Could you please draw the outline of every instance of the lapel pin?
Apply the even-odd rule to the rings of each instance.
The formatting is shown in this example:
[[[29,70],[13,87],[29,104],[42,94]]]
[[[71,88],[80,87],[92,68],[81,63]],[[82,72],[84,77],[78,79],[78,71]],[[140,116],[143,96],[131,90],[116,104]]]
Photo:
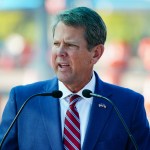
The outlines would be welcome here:
[[[102,103],[98,104],[99,107],[106,109],[106,105]]]

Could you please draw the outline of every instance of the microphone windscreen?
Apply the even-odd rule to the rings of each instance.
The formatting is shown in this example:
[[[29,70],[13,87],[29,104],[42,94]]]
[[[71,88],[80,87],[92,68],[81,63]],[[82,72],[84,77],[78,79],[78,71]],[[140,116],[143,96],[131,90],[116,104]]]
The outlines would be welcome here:
[[[87,98],[89,98],[93,96],[89,95],[93,92],[87,89],[85,89],[82,91],[82,95]]]
[[[63,94],[62,91],[56,90],[57,91],[54,91],[51,93],[51,97],[52,96],[55,98],[61,98]]]

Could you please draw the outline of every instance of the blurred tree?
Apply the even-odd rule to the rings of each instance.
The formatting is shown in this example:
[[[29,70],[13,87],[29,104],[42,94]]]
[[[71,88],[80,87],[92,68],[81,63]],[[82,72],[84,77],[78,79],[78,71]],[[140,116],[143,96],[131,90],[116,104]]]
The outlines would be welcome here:
[[[0,12],[0,39],[2,39],[9,35],[13,30],[16,25],[17,24],[18,24],[22,17],[22,13],[20,12]]]
[[[24,36],[26,39],[27,40],[31,42],[35,39],[35,31],[34,18],[31,12],[29,11],[30,12],[18,11],[2,11],[4,12],[0,12],[0,38],[1,40],[4,39],[12,33],[18,33]]]
[[[149,21],[150,15],[149,13],[146,13],[146,11],[131,11],[127,12],[123,11],[121,12],[115,11],[117,12],[112,12],[108,13],[104,12],[101,13],[106,23],[108,31],[108,39],[106,40],[111,41],[113,40],[118,41],[125,41],[131,43],[133,42],[134,43],[139,41],[143,36],[150,35]]]

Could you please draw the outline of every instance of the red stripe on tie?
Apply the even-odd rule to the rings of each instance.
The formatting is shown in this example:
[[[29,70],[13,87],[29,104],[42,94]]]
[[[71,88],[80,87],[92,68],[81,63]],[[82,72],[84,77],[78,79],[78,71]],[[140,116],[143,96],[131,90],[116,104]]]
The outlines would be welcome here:
[[[81,150],[80,137],[80,122],[76,120],[79,120],[79,115],[75,107],[77,101],[79,100],[80,96],[76,95],[73,95],[70,99],[70,103],[69,108],[66,113],[65,123],[64,134],[63,143],[64,141],[64,149],[75,150]],[[72,110],[72,114],[71,112]]]

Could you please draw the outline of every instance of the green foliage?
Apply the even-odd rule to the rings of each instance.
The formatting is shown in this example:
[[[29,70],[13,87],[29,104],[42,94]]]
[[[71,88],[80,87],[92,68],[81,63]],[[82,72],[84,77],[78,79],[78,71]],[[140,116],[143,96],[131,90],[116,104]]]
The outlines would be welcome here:
[[[122,41],[131,42],[129,43],[135,42],[139,40],[143,37],[149,35],[150,37],[150,30],[148,27],[150,17],[149,13],[138,11],[131,11],[127,12],[115,12],[107,14],[108,13],[101,13],[104,20],[107,26],[108,32],[108,36],[107,41],[117,40]]]
[[[30,13],[25,12],[21,11],[8,11],[6,12],[0,12],[0,39],[4,39],[12,33],[18,33],[24,36],[27,40],[31,42],[32,41],[33,41],[35,37],[34,38],[35,33],[34,35],[35,30],[34,25],[33,15]]]
[[[119,40],[128,42],[133,43],[137,42],[145,36],[150,36],[149,19],[150,21],[150,13],[145,11],[132,11],[126,12],[128,11],[123,11],[117,12],[119,11],[116,11],[112,12],[100,12],[101,15],[105,22],[107,26],[108,34],[107,40],[108,42],[114,40],[118,41]],[[22,35],[26,38],[27,41],[32,42],[35,40],[36,36],[38,36],[38,31],[35,19],[35,13],[37,12],[31,11],[4,11],[0,12],[0,40],[4,39],[12,33],[18,33]]]
[[[14,30],[14,28],[21,18],[22,14],[21,16],[21,13],[17,12],[11,13],[13,12],[9,13],[11,12],[1,12],[0,15],[0,39],[4,38],[8,35]]]

